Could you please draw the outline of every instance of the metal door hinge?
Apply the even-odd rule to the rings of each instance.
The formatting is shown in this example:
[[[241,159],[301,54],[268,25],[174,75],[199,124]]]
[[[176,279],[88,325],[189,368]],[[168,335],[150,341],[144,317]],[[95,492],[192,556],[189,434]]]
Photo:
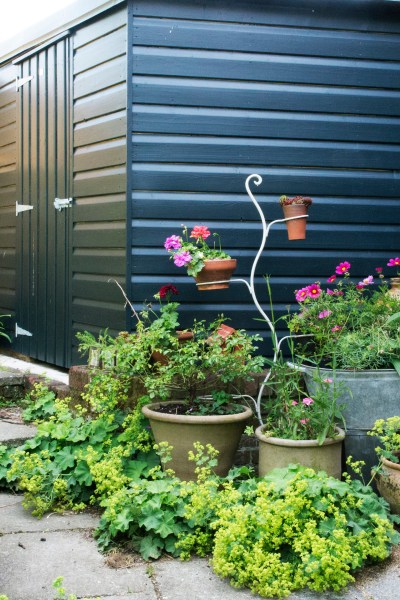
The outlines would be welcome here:
[[[34,208],[33,205],[29,205],[19,204],[17,200],[16,203],[16,216],[18,216],[18,214],[22,212],[31,210]]]
[[[23,78],[16,77],[16,90],[18,91],[20,87],[21,87],[26,83],[32,80],[33,79],[33,75],[29,75],[31,76],[21,77]]]
[[[61,213],[62,209],[71,207],[73,198],[72,200],[71,196],[70,198],[61,199],[59,198],[55,198],[54,202],[54,206],[56,210],[60,211]]]
[[[25,336],[32,337],[33,334],[30,332],[20,327],[19,327],[17,323],[15,323],[15,337],[21,336]]]

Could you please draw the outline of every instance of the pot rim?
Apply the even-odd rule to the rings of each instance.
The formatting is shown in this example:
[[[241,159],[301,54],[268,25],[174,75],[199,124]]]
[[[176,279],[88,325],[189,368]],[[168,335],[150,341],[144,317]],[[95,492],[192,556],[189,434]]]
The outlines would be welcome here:
[[[288,365],[293,367],[299,370],[304,373],[308,371],[314,372],[318,370],[322,372],[337,373],[343,375],[351,375],[362,374],[366,375],[383,374],[395,374],[398,378],[397,372],[394,368],[382,369],[333,369],[329,367],[321,367],[301,364],[295,365],[288,360]]]
[[[274,437],[273,436],[269,437],[265,436],[263,432],[266,426],[262,425],[256,429],[255,433],[258,439],[263,442],[268,443],[275,446],[296,447],[302,448],[303,447],[317,447],[326,446],[339,443],[343,441],[345,437],[345,431],[339,427],[335,427],[339,435],[335,438],[326,438],[323,444],[319,444],[316,439],[306,440],[297,440]]]
[[[387,467],[396,471],[400,471],[400,463],[395,463],[383,457],[382,458],[382,465],[386,466]]]
[[[153,407],[172,404],[183,404],[183,402],[178,400],[172,401],[155,402],[142,406],[142,413],[148,418],[157,421],[185,424],[207,424],[211,425],[215,424],[239,422],[241,421],[250,419],[253,415],[252,409],[242,404],[243,411],[235,414],[219,415],[176,415],[157,412]]]
[[[204,263],[208,263],[213,262],[211,263],[220,262],[226,262],[231,261],[237,263],[237,259],[233,258],[218,258],[210,259],[206,258],[205,260],[204,258]]]

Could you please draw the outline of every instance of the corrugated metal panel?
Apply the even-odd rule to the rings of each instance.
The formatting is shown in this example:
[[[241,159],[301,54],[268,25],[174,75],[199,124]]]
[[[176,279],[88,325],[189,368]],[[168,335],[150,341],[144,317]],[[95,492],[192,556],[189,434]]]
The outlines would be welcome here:
[[[400,219],[399,137],[400,131],[400,9],[394,3],[370,2],[317,2],[312,0],[205,2],[171,2],[138,0],[133,2],[132,91],[132,281],[132,297],[138,302],[153,295],[161,284],[172,281],[179,286],[184,317],[215,315],[222,310],[238,325],[257,330],[256,312],[239,283],[222,292],[198,292],[189,279],[171,263],[161,247],[166,236],[180,231],[180,224],[203,223],[220,232],[224,248],[238,258],[238,276],[246,276],[261,236],[255,211],[245,195],[244,181],[252,171],[261,174],[264,182],[257,191],[269,220],[282,216],[277,202],[280,195],[309,194],[316,200],[310,214],[307,241],[289,243],[283,225],[272,230],[268,249],[260,264],[258,284],[261,298],[266,291],[261,274],[273,274],[273,292],[279,316],[293,300],[293,290],[315,279],[328,277],[337,261],[347,258],[353,263],[353,274],[364,276],[399,249]]]
[[[16,118],[17,114],[16,107],[16,95],[15,80],[18,70],[12,65],[5,65],[0,70],[0,314],[14,314],[16,307],[15,291],[16,283],[16,228],[15,205],[17,199],[16,192],[16,149],[17,135]],[[11,330],[11,322],[5,321],[4,325]]]
[[[125,285],[126,260],[126,137],[127,133],[126,100],[126,78],[127,72],[126,41],[127,21],[125,7],[79,29],[74,36],[74,194],[72,272],[72,308],[73,334],[88,328],[95,333],[106,327],[115,332],[125,327],[125,314],[121,295],[117,287],[108,281],[113,278]],[[73,348],[73,361],[79,360]]]

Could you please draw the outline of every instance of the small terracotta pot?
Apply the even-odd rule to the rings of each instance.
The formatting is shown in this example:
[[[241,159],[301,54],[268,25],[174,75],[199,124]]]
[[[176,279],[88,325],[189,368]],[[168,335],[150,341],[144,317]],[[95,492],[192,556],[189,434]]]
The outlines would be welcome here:
[[[205,284],[203,285],[198,285],[198,290],[203,290],[224,289],[229,287],[229,280],[237,265],[236,259],[214,259],[212,260],[206,260],[203,268],[195,278],[197,284]],[[226,281],[226,283],[211,283],[216,281]]]
[[[292,221],[287,221],[286,225],[288,233],[288,239],[293,240],[306,239],[306,225],[307,219],[305,218],[303,219],[296,219]],[[308,214],[308,206],[301,204],[293,204],[289,205],[282,205],[284,216],[285,218],[289,218]]]
[[[168,357],[160,351],[153,351],[151,356],[154,362],[157,362],[163,365],[168,364]],[[182,343],[189,340],[193,338],[193,332],[187,331],[177,330],[176,332],[179,342]]]

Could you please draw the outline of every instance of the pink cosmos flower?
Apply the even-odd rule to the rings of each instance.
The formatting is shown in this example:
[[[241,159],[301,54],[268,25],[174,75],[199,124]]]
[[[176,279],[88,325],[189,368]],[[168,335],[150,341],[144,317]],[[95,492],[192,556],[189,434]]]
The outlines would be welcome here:
[[[175,254],[174,259],[174,263],[177,267],[181,267],[184,266],[192,260],[192,257],[188,251],[184,251],[178,254]]]
[[[347,261],[343,261],[345,262],[342,262],[337,266],[335,270],[336,274],[341,275],[348,273],[349,269],[351,268],[351,264]]]
[[[332,314],[332,311],[328,310],[323,310],[323,311],[319,313],[318,318],[321,319],[328,317]]]
[[[400,258],[398,257],[394,258],[391,258],[387,264],[387,266],[391,266],[389,267],[395,266],[399,266],[400,264]]]
[[[378,274],[382,273],[383,269],[382,267],[376,267],[375,270],[377,274],[378,272]]]
[[[322,381],[325,383],[333,383],[333,380],[330,378],[326,378]]]
[[[297,401],[293,400],[291,404],[293,406],[295,406],[299,403]]]
[[[165,240],[164,247],[168,250],[181,248],[182,244],[182,241],[180,237],[176,235],[172,235]]]
[[[317,298],[321,295],[322,291],[319,285],[317,284],[312,284],[308,286],[307,287],[309,297],[313,298]]]
[[[341,326],[337,325],[336,325],[330,329],[332,330],[330,331],[335,332],[339,331],[343,328]]]
[[[309,420],[307,417],[306,419],[302,419],[301,418],[300,423],[305,425]]]
[[[336,279],[336,275],[331,275],[327,280],[328,283],[331,283],[335,281]]]
[[[307,406],[310,406],[314,402],[312,398],[308,397],[304,397],[302,402]]]
[[[366,285],[370,285],[374,283],[374,280],[372,275],[367,276],[369,277],[364,278],[362,282]]]
[[[301,302],[303,302],[308,296],[309,298],[309,291],[308,287],[306,287],[299,290],[296,290],[295,295],[296,293],[296,301]]]
[[[207,226],[198,225],[196,227],[195,225],[190,235],[190,237],[197,239],[201,238],[202,239],[204,240],[208,238],[211,234]]]
[[[329,288],[327,288],[326,293],[329,295],[335,295],[335,292]]]

